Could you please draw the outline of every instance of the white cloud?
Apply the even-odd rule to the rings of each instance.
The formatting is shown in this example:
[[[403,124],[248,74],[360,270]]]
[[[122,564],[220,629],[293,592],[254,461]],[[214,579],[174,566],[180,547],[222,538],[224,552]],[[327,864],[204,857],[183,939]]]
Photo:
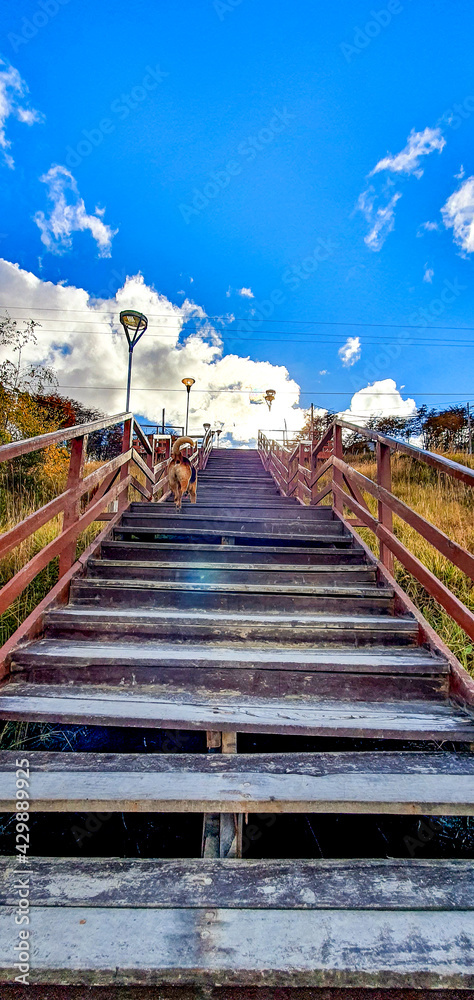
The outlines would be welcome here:
[[[438,223],[436,222],[427,221],[420,226],[416,236],[421,236],[423,233],[423,231],[438,231],[440,227]]]
[[[349,337],[344,345],[337,351],[342,363],[346,367],[350,367],[356,363],[360,359],[361,353],[361,347],[360,338],[358,337]]]
[[[47,282],[9,262],[0,260],[0,295],[5,307],[11,306],[11,315],[35,318],[43,324],[37,331],[38,344],[25,347],[24,360],[49,363],[57,370],[62,393],[111,414],[121,412],[124,407],[128,355],[124,336],[118,320],[120,309],[134,308],[148,315],[148,329],[134,351],[132,403],[135,412],[156,423],[164,406],[167,421],[178,426],[184,422],[185,393],[180,380],[189,373],[197,380],[190,397],[190,431],[200,432],[204,422],[223,423],[222,443],[225,437],[231,442],[255,440],[258,429],[284,427],[285,419],[290,433],[300,429],[304,422],[304,411],[299,405],[300,389],[285,367],[232,354],[225,354],[220,334],[210,323],[201,307],[187,299],[180,305],[173,303],[145,283],[141,275],[129,276],[114,297],[92,300],[84,289]],[[262,397],[269,385],[277,391],[270,413]],[[187,334],[184,325],[190,317],[199,328]],[[12,307],[21,303],[21,315]],[[1,349],[0,362],[8,352]],[[230,392],[217,391],[223,389],[245,390]]]
[[[416,413],[417,407],[414,399],[408,398],[404,400],[397,388],[395,380],[391,379],[383,379],[375,382],[356,392],[352,398],[349,408],[339,415],[343,418],[359,425],[364,426],[372,416],[392,416],[407,417]]]
[[[30,126],[43,120],[42,114],[33,109],[25,108],[20,100],[26,97],[29,89],[17,69],[0,59],[0,147],[3,151],[4,161],[10,168],[14,168],[14,161],[12,157],[7,151],[12,143],[6,138],[6,121],[12,116],[16,117],[19,121]]]
[[[459,172],[459,173],[454,175],[455,179],[461,180],[464,178],[465,174],[465,169],[463,165],[461,165]]]
[[[440,129],[427,127],[423,132],[415,132],[413,129],[408,137],[407,143],[403,150],[395,155],[389,154],[378,162],[369,175],[373,176],[378,173],[384,171],[414,175],[419,178],[423,175],[423,171],[420,167],[420,158],[430,154],[435,151],[441,152],[446,144],[445,140]]]
[[[237,290],[237,292],[240,296],[245,297],[250,299],[254,298],[254,294],[250,288],[242,287],[242,288]]]
[[[49,252],[62,253],[72,247],[72,233],[89,230],[99,249],[99,256],[106,257],[111,256],[111,241],[118,230],[113,230],[101,220],[106,210],[95,207],[95,214],[87,214],[83,199],[80,197],[76,181],[72,174],[65,166],[53,165],[46,174],[40,177],[40,181],[48,186],[48,197],[53,206],[48,218],[39,210],[35,215],[35,221],[41,232],[41,240]]]
[[[328,374],[328,370],[320,370],[319,373],[319,375],[324,376]]]
[[[376,252],[382,248],[389,233],[391,233],[395,226],[395,206],[401,197],[400,192],[396,192],[387,204],[375,211],[373,200],[365,200],[366,191],[359,197],[359,208],[363,211],[368,222],[370,223],[371,229],[364,238],[364,242],[369,249]]]
[[[427,264],[425,264],[425,268],[423,276],[423,281],[426,283],[432,283],[434,275],[434,271],[431,267],[430,269]]]
[[[453,229],[455,242],[467,253],[474,252],[474,177],[472,176],[465,180],[461,187],[450,196],[441,210],[443,220],[445,227]]]

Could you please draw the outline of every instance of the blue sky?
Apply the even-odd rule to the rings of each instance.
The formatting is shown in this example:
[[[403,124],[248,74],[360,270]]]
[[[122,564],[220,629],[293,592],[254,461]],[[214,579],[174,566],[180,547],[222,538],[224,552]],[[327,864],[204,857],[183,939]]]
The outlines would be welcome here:
[[[472,381],[473,333],[442,329],[473,326],[472,255],[474,248],[474,83],[472,64],[473,7],[464,0],[391,0],[374,5],[362,0],[341,0],[336,4],[275,4],[265,0],[178,0],[173,4],[40,0],[5,5],[1,15],[3,73],[19,73],[24,94],[9,76],[10,112],[3,120],[5,137],[0,172],[0,255],[46,282],[83,289],[91,296],[112,299],[127,277],[137,275],[162,298],[148,300],[151,330],[165,301],[180,307],[185,298],[196,303],[221,333],[220,361],[231,355],[287,368],[289,379],[301,386],[300,404],[344,409],[357,389],[392,378],[406,399],[436,404],[474,398]],[[8,270],[0,276],[0,304],[9,308],[26,301]],[[47,294],[37,286],[30,308],[43,306],[43,345],[52,348]],[[240,386],[237,363],[226,384]],[[115,397],[102,395],[102,406],[114,408]],[[186,334],[182,331],[170,347],[178,351]]]

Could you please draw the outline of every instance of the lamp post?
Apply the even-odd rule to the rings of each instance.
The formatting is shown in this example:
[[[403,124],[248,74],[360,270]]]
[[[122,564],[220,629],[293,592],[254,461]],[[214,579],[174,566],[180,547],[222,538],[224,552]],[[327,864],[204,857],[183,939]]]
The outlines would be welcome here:
[[[139,312],[132,310],[125,310],[120,312],[120,321],[124,329],[127,339],[129,347],[129,355],[127,385],[126,407],[126,411],[129,412],[130,406],[130,397],[132,368],[133,350],[136,344],[147,329],[147,317]]]
[[[220,436],[222,432],[222,428],[216,430],[217,438],[217,448],[219,448],[219,442]]]
[[[182,383],[186,386],[187,394],[186,416],[185,429],[185,436],[188,432],[189,405],[190,392],[192,385],[195,384],[195,380],[192,377],[182,378]]]

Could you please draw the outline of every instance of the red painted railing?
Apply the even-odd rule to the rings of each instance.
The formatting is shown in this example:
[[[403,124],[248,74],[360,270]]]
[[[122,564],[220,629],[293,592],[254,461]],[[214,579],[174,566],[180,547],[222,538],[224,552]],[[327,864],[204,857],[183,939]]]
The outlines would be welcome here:
[[[344,519],[351,526],[369,528],[378,539],[380,564],[391,576],[394,556],[470,637],[474,640],[474,615],[396,536],[393,530],[393,514],[397,515],[433,546],[454,565],[474,581],[474,556],[394,495],[391,491],[391,456],[393,452],[406,454],[469,486],[474,488],[474,470],[439,455],[341,420],[336,420],[317,443],[301,442],[292,450],[267,439],[263,432],[259,432],[258,447],[265,468],[270,471],[281,493],[286,496],[294,496],[302,503],[317,505],[332,493],[334,511],[342,518],[345,506],[357,517]],[[371,440],[376,445],[377,477],[376,483],[360,473],[344,460],[344,430]],[[377,516],[371,513],[364,497],[365,492],[378,501]],[[326,476],[325,485],[321,488],[320,481]]]
[[[130,488],[135,489],[144,500],[152,500],[160,488],[164,490],[161,501],[167,498],[167,459],[153,468],[153,450],[150,442],[130,412],[114,416],[5,445],[0,447],[0,464],[51,446],[71,441],[68,477],[65,491],[0,536],[0,559],[5,556],[59,513],[64,515],[60,533],[27,562],[0,590],[0,614],[9,608],[37,575],[55,558],[59,555],[59,579],[49,593],[0,649],[0,677],[4,672],[8,656],[18,641],[38,633],[45,610],[56,602],[67,601],[70,581],[76,573],[81,573],[88,558],[98,550],[103,539],[128,506]],[[88,434],[117,425],[123,425],[121,453],[84,478]],[[76,561],[76,545],[79,534],[94,521],[110,522]],[[190,456],[192,464],[199,468],[205,468],[212,447],[213,435],[209,430],[200,448]],[[106,509],[114,500],[118,501],[116,511],[110,514]],[[91,490],[95,491],[83,510],[83,499]],[[136,468],[144,476],[144,483],[136,479]],[[133,447],[138,441],[145,458]]]

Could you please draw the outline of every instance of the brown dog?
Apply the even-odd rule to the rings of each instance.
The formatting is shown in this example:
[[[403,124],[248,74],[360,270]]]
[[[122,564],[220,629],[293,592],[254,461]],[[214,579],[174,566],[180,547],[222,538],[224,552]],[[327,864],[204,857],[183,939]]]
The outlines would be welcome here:
[[[183,436],[178,438],[174,443],[172,447],[171,456],[168,469],[168,475],[169,485],[174,497],[178,512],[181,510],[181,502],[185,493],[188,492],[192,504],[196,502],[197,475],[196,469],[192,467],[188,459],[180,453],[181,446],[185,444],[195,445],[191,438]]]

